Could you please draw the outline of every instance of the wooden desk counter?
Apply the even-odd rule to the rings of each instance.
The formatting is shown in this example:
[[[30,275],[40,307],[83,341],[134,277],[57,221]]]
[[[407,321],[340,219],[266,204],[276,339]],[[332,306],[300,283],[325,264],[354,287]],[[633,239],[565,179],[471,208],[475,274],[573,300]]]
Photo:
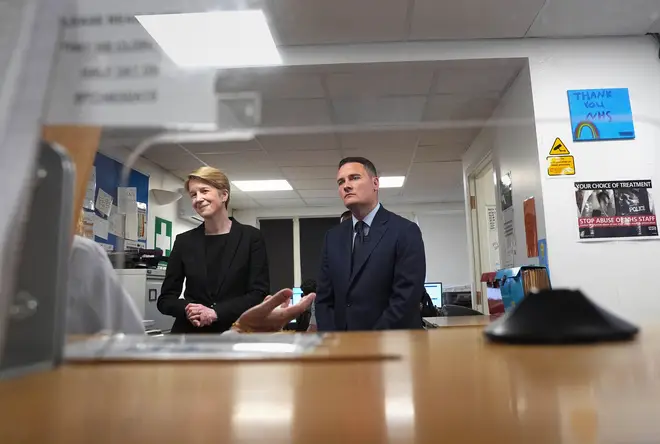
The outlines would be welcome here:
[[[272,443],[434,443],[438,442],[506,444],[579,443],[651,443],[660,440],[660,328],[645,330],[634,343],[571,347],[517,347],[487,344],[478,328],[458,328],[411,332],[362,333],[338,335],[340,346],[356,350],[374,348],[401,355],[401,359],[378,361],[243,363],[164,363],[84,365],[67,365],[55,371],[0,382],[0,443],[209,443],[267,442]]]

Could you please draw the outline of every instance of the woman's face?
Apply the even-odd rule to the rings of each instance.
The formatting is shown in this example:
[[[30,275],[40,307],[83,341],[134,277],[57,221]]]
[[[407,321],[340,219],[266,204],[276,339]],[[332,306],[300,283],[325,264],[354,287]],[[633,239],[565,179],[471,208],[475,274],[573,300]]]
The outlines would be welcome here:
[[[192,203],[193,208],[199,216],[205,219],[210,218],[225,207],[224,203],[228,197],[227,192],[223,190],[219,190],[214,187],[199,180],[191,179],[188,184],[188,188]]]

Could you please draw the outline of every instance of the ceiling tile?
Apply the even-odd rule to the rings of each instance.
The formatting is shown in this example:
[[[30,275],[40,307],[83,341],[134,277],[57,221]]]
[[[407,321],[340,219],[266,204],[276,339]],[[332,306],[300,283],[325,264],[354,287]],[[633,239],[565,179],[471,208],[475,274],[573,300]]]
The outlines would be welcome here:
[[[150,147],[145,151],[141,155],[141,156],[151,160],[152,159],[159,159],[171,156],[175,156],[188,155],[179,145],[175,144],[158,144]]]
[[[338,148],[337,137],[332,133],[324,134],[307,134],[285,135],[266,135],[258,136],[258,139],[265,150],[269,152],[274,151],[279,152],[289,150],[332,150]]]
[[[295,190],[322,190],[331,189],[335,190],[335,195],[337,195],[337,189],[336,176],[332,178],[314,179],[290,180],[289,182]]]
[[[280,166],[284,167],[291,166],[332,166],[336,167],[341,159],[341,153],[337,150],[322,150],[304,151],[283,151],[272,156],[273,160]]]
[[[403,147],[397,150],[393,149],[385,149],[381,150],[373,149],[348,149],[344,151],[347,157],[365,157],[374,163],[379,173],[386,167],[400,169],[406,169],[412,160],[414,148],[410,147]]]
[[[500,100],[494,97],[490,97],[463,95],[435,95],[431,100],[425,118],[426,121],[457,121],[482,127],[484,123],[492,114]]]
[[[163,168],[167,170],[187,170],[190,172],[204,165],[202,162],[193,156],[179,149],[179,153],[168,153],[164,151],[156,151],[145,156],[144,157]]]
[[[262,191],[260,192],[247,192],[246,194],[256,201],[260,202],[264,200],[273,199],[297,199],[300,197],[296,191]]]
[[[460,129],[425,130],[419,132],[419,146],[433,146],[459,143],[469,145],[480,132],[480,128],[462,128]]]
[[[262,127],[295,127],[318,126],[329,126],[331,121],[325,99],[292,99],[290,100],[264,100],[262,110]]]
[[[333,166],[325,166],[321,167],[282,167],[281,170],[287,179],[291,179],[295,180],[302,179],[336,179],[337,168]]]
[[[250,167],[233,167],[222,170],[226,173],[230,180],[261,180],[286,179],[278,168],[268,168],[264,167],[260,168]]]
[[[636,0],[632,1],[610,0],[554,0],[547,3],[526,35],[533,37],[569,37],[607,35],[641,35],[648,32],[654,21],[660,19],[660,3],[656,0]]]
[[[414,131],[368,131],[364,132],[359,132],[341,133],[339,136],[343,148],[364,149],[413,149],[417,141],[418,133]]]
[[[307,200],[307,198],[331,198],[339,201],[338,192],[335,186],[334,189],[316,190],[298,190],[298,192],[303,199]]]
[[[194,154],[209,154],[232,153],[240,153],[246,151],[260,151],[261,149],[256,139],[248,141],[218,142],[208,143],[191,143],[181,144],[184,148]]]
[[[250,70],[224,70],[219,72],[216,82],[216,91],[220,93],[233,92],[260,92],[263,99],[297,99],[324,98],[324,91],[321,82],[321,76],[316,74],[299,74],[293,73],[285,67],[276,67],[272,68],[262,68]]]
[[[481,92],[492,93],[502,93],[513,80],[522,67],[518,61],[508,62],[499,58],[489,63],[482,62],[480,67],[472,67],[470,63],[466,64],[467,66],[459,68],[439,68],[437,71],[437,79],[435,92],[439,94],[477,94]]]
[[[405,95],[425,95],[429,93],[433,76],[433,67],[414,69],[404,67],[390,68],[385,64],[377,64],[370,70],[360,70],[352,72],[329,74],[326,79],[326,83],[330,97],[375,97]]]
[[[292,208],[301,207],[305,205],[304,201],[298,197],[294,199],[271,199],[257,200],[258,204],[264,207],[273,208],[281,207],[282,208]]]
[[[332,104],[334,111],[334,116],[336,123],[349,125],[372,124],[392,124],[417,123],[421,121],[426,101],[426,96],[408,96],[406,97],[390,97],[375,99],[333,99]]]
[[[357,2],[350,0],[270,0],[268,4],[268,17],[277,45],[302,45],[309,44],[390,41],[396,41],[405,39],[407,0],[361,0]]]
[[[341,206],[341,200],[337,197],[333,198],[304,198],[305,203],[309,206],[324,207],[337,207]]]
[[[272,160],[268,154],[263,151],[247,151],[229,154],[197,154],[197,157],[203,161],[222,170],[234,167],[239,168],[245,168],[254,167],[257,169],[261,167],[276,167],[276,164]]]
[[[466,144],[446,144],[448,145],[418,147],[415,153],[414,163],[423,162],[459,161],[469,146]]]
[[[466,0],[451,3],[434,0],[415,0],[411,26],[410,39],[417,40],[500,38],[523,37],[533,22],[537,14],[546,0],[508,0],[504,3],[500,1]]]
[[[163,128],[131,128],[107,127],[103,129],[101,138],[100,145],[125,146],[135,146],[144,140],[152,136],[156,135],[165,131]]]

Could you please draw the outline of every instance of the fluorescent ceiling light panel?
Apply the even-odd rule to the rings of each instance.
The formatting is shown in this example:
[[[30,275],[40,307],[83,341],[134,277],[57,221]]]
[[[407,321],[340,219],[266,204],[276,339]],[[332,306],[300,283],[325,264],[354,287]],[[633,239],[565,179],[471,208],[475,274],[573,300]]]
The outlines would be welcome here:
[[[244,181],[232,181],[232,184],[241,191],[246,192],[275,191],[289,191],[293,189],[287,180],[246,180]]]
[[[187,68],[262,66],[278,65],[282,63],[281,59],[262,10],[235,10],[197,13],[138,15],[136,18],[167,55],[179,66]]]
[[[380,188],[398,188],[403,186],[405,181],[405,176],[383,176],[379,178]]]

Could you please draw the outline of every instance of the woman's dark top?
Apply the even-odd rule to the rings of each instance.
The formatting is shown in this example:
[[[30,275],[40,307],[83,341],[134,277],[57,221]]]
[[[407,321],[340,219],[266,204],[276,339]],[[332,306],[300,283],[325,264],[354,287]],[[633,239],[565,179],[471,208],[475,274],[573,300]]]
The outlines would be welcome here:
[[[171,333],[218,333],[229,329],[242,313],[252,307],[261,303],[269,291],[269,271],[265,245],[260,231],[252,226],[244,225],[232,219],[232,226],[229,233],[224,235],[205,236],[204,224],[177,237],[169,257],[166,275],[157,304],[160,312],[175,318]],[[217,314],[217,321],[206,327],[194,327],[186,317],[185,308],[190,303],[198,303],[214,309]],[[179,298],[185,278],[186,287],[183,300]]]

